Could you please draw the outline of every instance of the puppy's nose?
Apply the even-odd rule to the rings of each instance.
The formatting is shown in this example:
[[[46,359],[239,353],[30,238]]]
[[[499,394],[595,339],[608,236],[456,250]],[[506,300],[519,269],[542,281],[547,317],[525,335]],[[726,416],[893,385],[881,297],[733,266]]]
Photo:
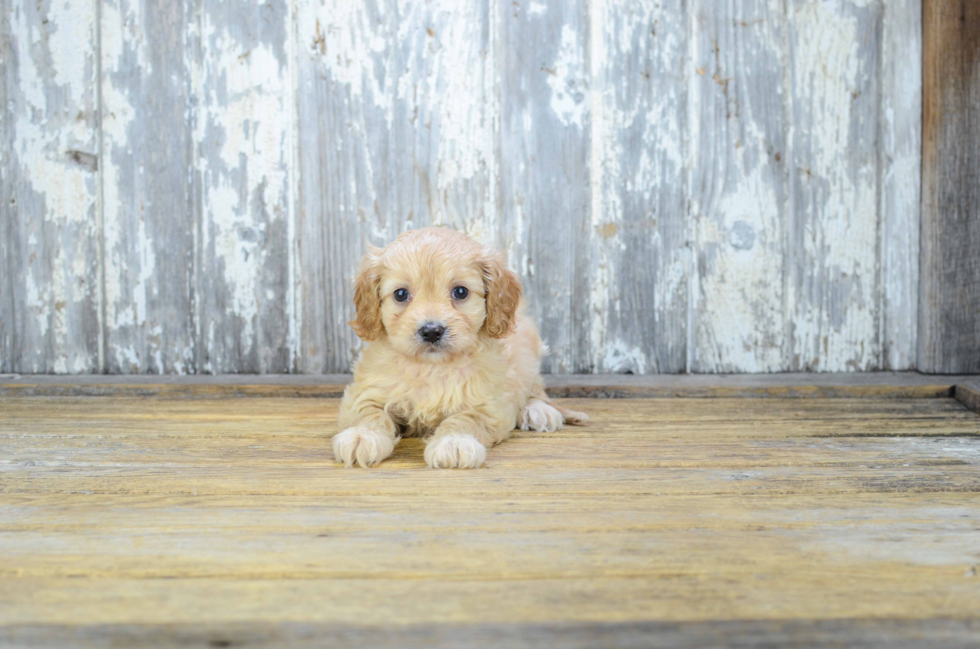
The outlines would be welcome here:
[[[445,331],[445,327],[437,323],[429,322],[421,326],[418,331],[421,338],[427,342],[434,343],[441,339]]]

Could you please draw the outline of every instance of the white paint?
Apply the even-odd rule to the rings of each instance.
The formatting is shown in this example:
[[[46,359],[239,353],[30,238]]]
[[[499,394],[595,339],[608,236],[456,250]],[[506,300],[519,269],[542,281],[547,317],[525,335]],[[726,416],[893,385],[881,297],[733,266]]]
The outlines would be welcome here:
[[[589,107],[586,100],[589,90],[589,76],[583,59],[584,49],[580,45],[579,36],[573,27],[567,24],[562,29],[555,62],[547,70],[547,82],[552,91],[551,107],[563,125],[585,126],[583,120],[588,113]],[[594,16],[600,12],[590,3],[590,14]]]
[[[608,250],[595,235],[609,223],[611,227],[616,228],[621,212],[618,202],[611,206],[606,203],[611,198],[605,191],[605,179],[607,174],[617,172],[606,167],[607,162],[615,164],[615,160],[608,151],[614,144],[612,136],[606,130],[608,126],[605,113],[608,101],[605,72],[606,61],[605,56],[605,3],[589,3],[590,57],[590,124],[591,128],[590,151],[590,187],[591,191],[590,234],[594,242],[593,249],[598,248],[598,257],[593,265],[589,298],[589,337],[593,366],[599,369],[602,361],[601,352],[605,345],[611,289],[614,281]],[[611,199],[619,200],[614,192]]]
[[[532,1],[529,5],[528,10],[528,14],[532,16],[541,15],[545,14],[547,11],[547,4]]]
[[[156,262],[153,244],[146,230],[145,213],[141,210],[135,213],[123,196],[123,175],[134,173],[132,151],[129,135],[135,124],[137,109],[129,95],[131,89],[116,82],[123,74],[127,50],[134,51],[140,70],[148,74],[153,70],[143,39],[134,36],[147,29],[139,2],[128,3],[125,15],[118,2],[105,1],[102,6],[102,46],[101,50],[103,127],[102,132],[102,208],[105,321],[104,325],[110,332],[107,355],[115,360],[117,366],[131,372],[147,371],[147,358],[142,358],[132,335],[120,335],[124,332],[133,332],[136,340],[142,340],[146,332],[150,292],[155,284]],[[139,183],[145,182],[142,169],[137,167],[135,181]],[[145,341],[152,355],[155,347],[153,337]],[[136,224],[135,241],[128,241],[127,235]]]
[[[801,194],[779,203],[762,150],[767,137],[750,101],[740,101],[739,148],[731,154],[735,171],[702,194],[691,190],[687,214],[657,214],[656,219],[690,219],[697,251],[715,249],[714,267],[701,274],[688,242],[664,241],[660,227],[650,228],[649,246],[659,254],[656,282],[649,297],[657,318],[666,318],[690,285],[690,346],[698,367],[731,371],[783,370],[797,353],[802,365],[828,371],[910,366],[914,349],[917,278],[921,72],[916,0],[885,6],[880,116],[856,114],[853,90],[866,85],[862,45],[877,26],[858,24],[862,10],[875,11],[881,0],[785,3],[773,0],[765,9],[788,20],[791,30],[739,41],[738,70],[719,71],[735,80],[758,72],[761,59],[781,61],[789,147],[783,156],[795,175],[800,159],[809,165]],[[313,90],[296,61],[313,58],[342,101],[356,102],[349,123],[336,124],[357,145],[358,171],[341,177],[344,204],[336,215],[375,243],[391,239],[400,228],[436,222],[456,226],[491,244],[499,234],[498,176],[505,164],[526,174],[531,165],[559,166],[559,161],[531,160],[514,151],[499,151],[502,75],[497,39],[513,12],[507,5],[400,0],[393,6],[331,0],[299,0],[290,6],[285,62],[270,42],[248,49],[207,11],[187,24],[187,43],[201,39],[201,61],[186,71],[198,107],[187,115],[201,156],[190,171],[203,179],[203,238],[195,241],[197,260],[208,259],[200,283],[223,282],[231,298],[228,312],[201,314],[201,295],[193,317],[205,353],[221,341],[228,319],[241,319],[245,344],[257,344],[265,304],[280,298],[263,282],[265,228],[286,218],[289,294],[284,298],[291,368],[301,355],[304,268],[300,256],[301,220],[321,215],[298,212],[299,172],[316,175],[318,168],[300,168],[296,94]],[[134,124],[140,99],[114,79],[130,47],[144,75],[153,70],[142,35],[148,29],[139,3],[102,2],[102,230],[95,225],[97,176],[67,159],[68,149],[96,153],[92,124],[95,38],[94,4],[66,0],[47,8],[49,56],[42,57],[42,32],[26,5],[11,12],[11,46],[18,62],[15,144],[10,153],[32,191],[44,199],[45,213],[25,229],[26,254],[51,255],[28,264],[23,274],[23,309],[33,323],[31,370],[92,371],[73,327],[99,282],[75,280],[92,274],[87,239],[104,238],[106,329],[140,328],[146,347],[124,343],[107,352],[133,371],[169,362],[176,372],[195,371],[193,348],[163,350],[161,325],[149,315],[160,265],[148,225],[123,202],[120,174]],[[573,287],[588,304],[588,359],[598,371],[657,371],[658,359],[612,330],[624,310],[625,226],[639,222],[634,205],[649,204],[710,163],[689,143],[733,134],[699,118],[714,83],[697,72],[706,62],[691,59],[707,45],[697,5],[654,2],[619,3],[608,0],[588,3],[588,39],[571,20],[544,50],[552,60],[527,61],[544,86],[543,103],[563,129],[589,130],[589,285]],[[790,283],[783,299],[776,296],[785,252],[779,244],[781,209],[805,217],[802,291]],[[517,195],[511,232],[500,241],[513,265],[530,278],[536,272],[525,241],[532,218],[523,205],[535,195]],[[415,137],[397,145],[420,166],[418,179],[394,175],[374,147],[386,137],[403,137],[414,118]],[[878,160],[868,155],[851,172],[851,134],[881,132]],[[551,21],[556,6],[532,1],[520,20]],[[530,138],[547,125],[535,123],[533,105],[516,122]],[[641,92],[637,75],[645,63],[664,80]],[[783,328],[795,331],[797,349],[769,343]],[[839,314],[832,313],[832,287],[849,287]],[[47,105],[55,90],[67,98],[65,110]],[[353,222],[381,197],[381,213]],[[689,124],[677,121],[686,101]],[[219,141],[216,157],[203,157]],[[332,327],[346,328],[340,313]]]
[[[28,262],[24,272],[23,310],[33,316],[35,327],[20,344],[29,365],[25,370],[35,372],[97,371],[95,360],[89,355],[82,332],[69,330],[69,311],[80,320],[89,316],[89,308],[99,299],[84,262],[98,233],[92,216],[96,209],[95,174],[70,160],[69,150],[96,154],[96,139],[91,119],[94,83],[91,54],[95,31],[93,6],[80,2],[63,2],[34,8],[16,7],[10,14],[11,45],[17,60],[16,87],[11,90],[21,99],[11,123],[15,142],[9,160],[18,166],[28,189],[43,200],[44,212],[25,217],[28,247],[23,253]],[[82,258],[85,283],[79,284],[73,274]],[[47,13],[37,17],[42,23],[31,22],[29,14],[46,9]],[[49,100],[61,95],[60,105],[51,105]],[[45,250],[52,257],[45,260]]]
[[[646,353],[637,346],[629,346],[620,341],[614,341],[605,346],[603,356],[599,365],[604,372],[619,373],[628,371],[637,374],[646,374],[650,369]]]
[[[688,84],[691,155],[690,205],[696,263],[691,266],[691,321],[689,366],[695,371],[778,371],[787,370],[783,289],[784,234],[789,225],[783,218],[783,198],[778,191],[788,155],[781,137],[785,129],[781,105],[757,90],[766,83],[781,87],[779,69],[788,65],[779,36],[787,26],[780,19],[780,7],[770,1],[770,19],[744,28],[730,6],[715,16],[707,13],[710,3],[696,5],[694,13],[702,19],[692,27],[692,71]],[[755,67],[742,66],[741,60],[762,61]],[[738,50],[733,49],[732,40],[738,39]]]
[[[858,50],[865,34],[859,34],[857,17],[834,3],[807,3],[795,13],[794,91],[800,111],[798,124],[807,125],[805,137],[810,143],[810,181],[804,184],[807,203],[796,205],[810,223],[820,222],[820,230],[809,230],[804,238],[805,270],[814,269],[823,274],[823,290],[851,285],[851,291],[840,305],[844,312],[840,323],[833,322],[824,296],[816,303],[790,289],[790,301],[797,306],[795,318],[798,345],[795,352],[801,355],[803,366],[822,371],[860,371],[874,368],[879,355],[875,345],[877,330],[874,281],[877,258],[876,168],[873,157],[861,160],[856,174],[848,173],[848,158],[853,156],[850,136],[854,118],[852,91],[862,85],[858,75]],[[820,205],[809,203],[824,186],[829,189]],[[857,129],[875,129],[874,123],[857,124]]]
[[[215,25],[210,14],[205,12],[201,32],[203,66],[197,74],[203,114],[196,122],[195,140],[200,146],[199,171],[203,179],[203,213],[207,226],[203,230],[202,251],[214,250],[211,272],[223,271],[220,278],[226,285],[232,300],[227,315],[237,318],[241,324],[241,340],[250,347],[258,344],[256,326],[260,312],[259,300],[267,251],[264,246],[269,223],[286,218],[288,179],[287,171],[291,158],[287,145],[291,126],[290,81],[287,70],[269,45],[259,44],[248,49],[234,39],[224,26]],[[214,143],[208,136],[221,134],[220,167],[207,157]],[[218,90],[223,90],[227,101],[221,102]]]
[[[289,350],[289,372],[296,372],[302,336],[302,327],[303,291],[300,283],[301,271],[298,267],[301,260],[298,223],[297,225],[300,186],[299,179],[300,160],[299,149],[299,126],[298,101],[288,101],[288,114],[287,143],[289,158],[289,188],[287,192],[287,233],[290,258],[288,262],[287,324],[288,328],[287,343]],[[289,99],[296,97],[301,90],[299,84],[299,67],[296,59],[300,54],[300,50],[297,46],[298,32],[298,6],[292,1],[289,5],[286,51],[289,86]]]
[[[921,178],[922,124],[922,43],[920,24],[922,13],[921,0],[892,0],[883,7],[881,78],[880,174],[881,258],[881,339],[884,345],[882,363],[885,369],[898,370],[913,369],[918,335],[919,258],[920,204],[921,197],[920,183],[913,180]]]
[[[783,368],[782,327],[782,304],[770,298],[778,295],[779,285],[774,286],[771,279],[779,277],[783,269],[778,224],[779,208],[773,185],[766,180],[762,166],[756,166],[739,179],[715,206],[711,217],[698,220],[698,247],[714,246],[717,250],[712,273],[699,275],[697,301],[703,301],[703,317],[698,319],[698,328],[712,328],[710,337],[701,331],[696,332],[697,340],[713,342],[717,347],[698,345],[699,361],[722,369],[751,367],[758,371],[778,371]],[[695,214],[702,214],[703,207],[697,202],[691,207]]]
[[[306,45],[312,49],[311,54],[319,58],[325,67],[326,72],[332,80],[347,86],[354,101],[362,101],[367,97],[387,116],[390,129],[392,114],[391,94],[387,93],[370,68],[375,59],[374,55],[382,52],[386,43],[391,45],[396,35],[390,34],[374,36],[376,28],[362,3],[345,0],[325,0],[317,6],[314,2],[302,4],[298,21],[313,31],[313,38],[306,41]]]

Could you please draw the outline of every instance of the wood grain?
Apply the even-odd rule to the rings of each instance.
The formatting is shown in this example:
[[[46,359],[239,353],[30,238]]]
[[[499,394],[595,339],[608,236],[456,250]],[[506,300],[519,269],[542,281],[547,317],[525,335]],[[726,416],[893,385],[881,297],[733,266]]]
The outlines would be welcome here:
[[[492,33],[489,21],[490,3],[480,0],[461,2],[359,2],[307,0],[297,4],[297,55],[299,130],[300,221],[298,231],[301,264],[298,279],[298,321],[301,343],[297,367],[302,372],[348,372],[360,342],[346,323],[353,318],[352,281],[368,245],[385,245],[405,229],[447,224],[493,242],[497,220],[494,129]]]
[[[695,44],[692,106],[698,111],[691,124],[693,137],[691,205],[696,263],[692,269],[694,325],[691,371],[726,372],[741,366],[755,366],[761,371],[785,371],[791,367],[791,335],[786,272],[791,272],[785,247],[790,230],[789,171],[791,164],[788,131],[797,122],[783,104],[795,93],[788,85],[786,47],[789,26],[782,2],[762,1],[728,4],[722,11],[713,2],[697,2],[692,5]]]
[[[535,318],[551,352],[542,362],[546,371],[566,373],[592,370],[586,333],[591,314],[585,295],[594,284],[591,276],[592,252],[589,248],[590,209],[594,189],[590,189],[590,135],[593,116],[590,81],[591,69],[589,5],[580,2],[537,4],[516,2],[502,5],[494,14],[500,25],[495,50],[498,62],[493,77],[499,80],[500,197],[500,238],[510,263],[523,280],[531,316]]]
[[[726,375],[544,375],[545,385],[550,396],[561,398],[736,398],[747,397],[770,398],[927,398],[952,396],[958,385],[977,381],[976,375],[940,377],[907,372],[903,373],[798,373]],[[205,398],[265,397],[340,397],[352,375],[285,375],[145,376],[106,375],[65,377],[57,375],[0,375],[0,396],[157,396]]]
[[[200,53],[187,38],[194,19],[193,4],[139,0],[103,0],[100,4],[101,52],[100,92],[103,111],[102,131],[104,159],[101,171],[103,194],[105,371],[113,373],[188,373],[197,368],[197,338],[194,321],[197,224],[201,216],[200,180],[193,172],[195,155],[194,124],[188,119],[198,98],[190,75]]]
[[[879,220],[877,200],[878,158],[876,147],[880,85],[875,71],[879,68],[882,5],[860,1],[822,3],[797,0],[791,3],[789,34],[793,43],[792,88],[789,98],[794,117],[790,175],[792,214],[790,223],[788,296],[794,313],[791,365],[792,370],[857,371],[880,366],[879,309],[877,279]]]
[[[590,295],[587,305],[587,371],[637,374],[682,372],[689,369],[691,310],[691,229],[688,211],[687,134],[693,120],[688,112],[691,38],[686,3],[672,1],[635,3],[599,2],[590,7],[591,45],[590,49],[592,114],[590,165],[592,209],[587,241]]]
[[[914,180],[921,177],[922,141],[922,0],[890,0],[882,4],[881,52],[879,56],[881,93],[878,117],[879,228],[880,314],[881,369],[900,370],[915,367],[918,336],[919,257],[921,183]]]
[[[962,403],[968,408],[980,413],[980,380],[974,380],[959,384],[955,387],[954,394],[955,398]]]
[[[921,270],[919,301],[919,327],[918,368],[928,372],[972,372],[980,368],[980,197],[976,170],[980,163],[980,7],[977,3],[949,0],[923,0],[923,119]]]
[[[97,89],[98,47],[95,3],[24,2],[9,0],[0,5],[5,28],[0,42],[3,72],[2,149],[0,156],[0,260],[3,276],[0,288],[0,371],[83,373],[100,371],[102,364],[100,268],[101,264],[99,99]]]
[[[261,642],[263,638],[304,638],[315,630],[363,641],[399,628],[408,643],[481,634],[481,642],[533,637],[552,642],[575,630],[598,639],[646,638],[658,628],[681,645],[730,629],[735,636],[772,642],[814,637],[853,644],[862,639],[939,637],[953,642],[973,640],[980,594],[976,587],[979,416],[953,399],[759,399],[571,400],[564,403],[592,414],[591,424],[551,433],[522,432],[491,450],[484,469],[443,473],[424,468],[421,440],[403,439],[392,458],[374,470],[344,470],[330,461],[329,437],[336,432],[336,399],[5,398],[0,401],[0,566],[0,641],[43,646],[72,636],[82,643],[108,639]]]
[[[196,89],[196,170],[200,177],[202,211],[197,234],[196,318],[199,342],[197,371],[204,373],[243,372],[286,372],[292,369],[296,341],[290,338],[293,316],[291,267],[294,262],[291,234],[292,101],[295,97],[288,54],[291,22],[286,0],[261,3],[202,0],[200,7],[199,58],[193,73]]]
[[[350,329],[352,277],[367,246],[384,244],[405,229],[440,224],[458,228],[502,249],[523,279],[531,312],[553,352],[543,362],[547,372],[724,372],[905,370],[915,365],[920,293],[932,328],[921,345],[931,358],[948,339],[954,364],[922,366],[931,371],[975,371],[976,305],[970,301],[973,238],[968,211],[941,207],[954,200],[955,185],[939,183],[924,200],[960,226],[944,244],[926,242],[919,269],[920,0],[669,2],[446,2],[377,0],[250,3],[99,0],[92,6],[5,2],[2,179],[0,255],[6,289],[0,292],[0,371],[78,373],[348,372],[360,344]],[[934,66],[955,65],[965,80],[970,67],[952,54],[930,58]],[[950,131],[949,138],[968,162],[974,138]],[[947,311],[932,302],[951,292],[962,294]],[[971,115],[967,89],[960,105],[941,114]],[[949,164],[968,189],[970,164]],[[930,269],[946,263],[941,287]]]
[[[574,649],[588,649],[598,646],[649,646],[698,649],[704,647],[749,646],[773,649],[785,647],[871,647],[887,646],[902,649],[930,644],[955,649],[975,647],[980,631],[977,621],[945,620],[842,619],[807,621],[764,620],[707,622],[573,623],[450,624],[412,625],[367,628],[359,625],[286,622],[273,625],[251,622],[196,625],[192,628],[179,625],[91,625],[82,628],[62,625],[21,625],[0,629],[0,640],[11,647],[103,647],[110,639],[129,646],[153,644],[165,645],[259,647],[263,646],[320,647],[326,637],[334,647],[457,647],[462,640],[469,646],[484,648],[539,647],[548,643]]]

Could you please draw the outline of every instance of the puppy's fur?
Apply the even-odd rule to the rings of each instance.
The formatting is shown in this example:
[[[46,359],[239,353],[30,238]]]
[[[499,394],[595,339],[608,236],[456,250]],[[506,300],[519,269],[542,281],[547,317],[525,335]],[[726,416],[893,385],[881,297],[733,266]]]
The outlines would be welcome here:
[[[524,316],[522,289],[517,277],[505,267],[502,255],[492,253],[461,233],[441,227],[406,232],[384,249],[372,249],[364,259],[355,287],[356,319],[349,324],[368,345],[354,368],[354,382],[346,389],[340,408],[339,424],[342,431],[332,439],[336,460],[346,465],[375,466],[391,454],[401,435],[426,435],[425,461],[432,468],[474,468],[483,465],[487,448],[506,439],[517,425],[524,430],[555,431],[567,423],[580,423],[588,419],[583,413],[561,409],[549,403],[538,371],[542,345],[534,324]],[[424,326],[445,328],[439,340],[430,343],[423,336]]]

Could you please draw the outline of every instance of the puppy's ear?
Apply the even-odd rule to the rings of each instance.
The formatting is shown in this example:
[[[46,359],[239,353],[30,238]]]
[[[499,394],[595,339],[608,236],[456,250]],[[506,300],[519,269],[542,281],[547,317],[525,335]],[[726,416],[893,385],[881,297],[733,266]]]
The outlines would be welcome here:
[[[522,287],[516,275],[506,268],[502,255],[490,252],[485,259],[483,265],[484,269],[485,297],[487,314],[485,324],[487,331],[491,337],[500,338],[504,337],[510,333],[515,323],[516,314],[522,293]]]
[[[367,255],[362,259],[360,271],[355,281],[354,301],[356,310],[356,319],[348,323],[362,340],[369,341],[376,340],[384,330],[381,314],[381,302],[379,294],[379,283],[380,277],[377,265],[378,250],[372,247]]]

